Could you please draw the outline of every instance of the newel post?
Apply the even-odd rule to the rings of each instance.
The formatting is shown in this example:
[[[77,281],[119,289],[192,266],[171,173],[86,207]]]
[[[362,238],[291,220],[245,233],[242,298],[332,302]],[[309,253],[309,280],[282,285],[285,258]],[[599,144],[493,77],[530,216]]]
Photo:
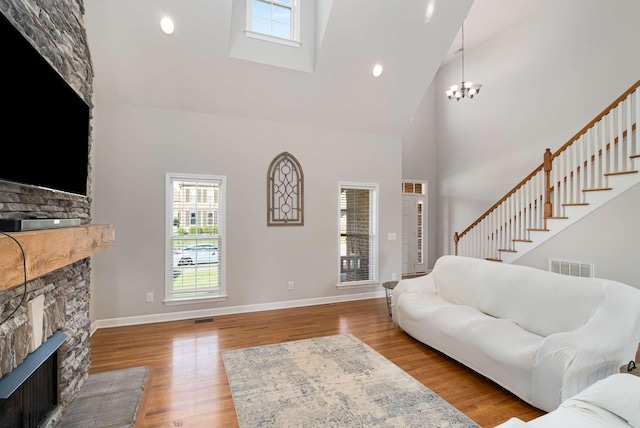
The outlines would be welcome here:
[[[455,254],[457,257],[458,253],[458,248],[459,236],[457,232],[455,232],[453,238],[453,240],[455,244]]]
[[[548,218],[552,217],[552,204],[550,198],[551,186],[550,179],[550,175],[552,168],[552,162],[553,156],[549,148],[547,148],[544,154],[544,159],[543,166],[545,174],[545,193],[544,214],[544,218]]]

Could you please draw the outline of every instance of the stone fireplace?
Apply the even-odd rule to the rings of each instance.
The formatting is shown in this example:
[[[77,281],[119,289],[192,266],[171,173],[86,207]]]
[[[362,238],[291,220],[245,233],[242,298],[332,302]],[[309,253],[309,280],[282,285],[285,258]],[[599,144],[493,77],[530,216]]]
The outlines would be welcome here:
[[[91,365],[90,350],[89,287],[90,256],[111,246],[114,241],[113,225],[85,225],[74,227],[35,231],[4,233],[0,234],[0,252],[3,256],[0,271],[0,356],[0,409],[21,407],[15,403],[15,396],[5,402],[24,381],[44,389],[53,389],[56,407],[46,426],[55,426],[79,391],[87,377]],[[30,377],[54,352],[56,362],[54,375],[46,386]],[[32,403],[38,400],[28,395],[22,402]],[[28,393],[26,387],[21,393]]]
[[[86,379],[91,365],[89,304],[90,294],[90,257],[84,257],[29,281],[0,290],[0,379],[16,369],[30,352],[32,333],[32,322],[29,317],[28,302],[43,295],[43,312],[42,339],[46,340],[58,330],[67,335],[57,352],[59,368],[59,396],[57,414],[63,413],[75,396]],[[84,5],[82,0],[55,0],[44,2],[34,2],[26,0],[8,0],[0,3],[0,11],[21,31],[68,83],[92,106],[93,82],[93,73],[84,26]],[[24,219],[32,217],[80,219],[83,226],[91,223],[91,198],[67,194],[0,181],[0,218]],[[0,271],[19,270],[22,266],[7,266],[4,261],[6,254],[0,254]],[[21,163],[23,168],[28,168],[28,150],[25,150],[25,160],[9,160]],[[35,147],[43,142],[34,142],[24,139],[17,143]],[[55,413],[49,424],[55,426],[57,417]],[[89,195],[92,186],[89,181]],[[61,174],[65,165],[61,165]]]
[[[91,363],[90,354],[90,343],[89,296],[88,277],[90,270],[88,258],[54,271],[50,274],[27,283],[27,297],[23,299],[24,286],[17,286],[0,293],[0,307],[3,319],[22,301],[29,301],[38,296],[44,296],[44,313],[42,327],[42,341],[48,340],[57,330],[65,333],[67,337],[58,350],[59,379],[58,392],[58,407],[52,415],[51,425],[55,425],[57,414],[62,414],[78,392],[81,385],[86,380]],[[0,372],[3,377],[17,368],[30,353],[33,330],[27,305],[23,303],[14,315],[0,326]]]

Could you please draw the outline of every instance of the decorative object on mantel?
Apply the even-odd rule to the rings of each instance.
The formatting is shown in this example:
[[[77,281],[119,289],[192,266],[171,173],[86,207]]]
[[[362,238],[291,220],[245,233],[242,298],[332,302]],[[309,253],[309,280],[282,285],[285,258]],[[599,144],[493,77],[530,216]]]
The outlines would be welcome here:
[[[465,81],[464,78],[464,23],[463,21],[461,31],[462,29],[462,46],[460,50],[461,54],[462,70],[462,80],[460,85],[453,85],[445,92],[449,99],[454,99],[458,101],[462,98],[467,97],[472,99],[474,95],[478,94],[482,85],[477,83],[475,84],[471,81]]]
[[[274,158],[269,167],[267,175],[267,226],[300,226],[304,224],[304,181],[302,169],[298,161],[294,156],[287,152],[283,152]]]

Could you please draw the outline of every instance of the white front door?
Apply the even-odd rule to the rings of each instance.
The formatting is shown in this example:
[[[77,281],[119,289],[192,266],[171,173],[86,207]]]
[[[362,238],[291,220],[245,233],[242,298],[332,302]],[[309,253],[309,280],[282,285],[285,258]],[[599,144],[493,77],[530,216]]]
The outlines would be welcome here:
[[[427,224],[426,219],[426,200],[425,195],[407,195],[403,195],[402,234],[402,275],[409,275],[426,272],[426,232],[425,225]]]

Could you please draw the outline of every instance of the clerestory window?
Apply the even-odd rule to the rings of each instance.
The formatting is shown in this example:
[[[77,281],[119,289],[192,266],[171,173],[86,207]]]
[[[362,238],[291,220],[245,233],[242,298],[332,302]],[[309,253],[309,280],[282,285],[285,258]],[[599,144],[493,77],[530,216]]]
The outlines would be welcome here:
[[[300,30],[299,26],[300,18],[300,13],[299,0],[247,0],[246,7],[247,13],[245,34],[250,37],[297,47],[300,47]]]

